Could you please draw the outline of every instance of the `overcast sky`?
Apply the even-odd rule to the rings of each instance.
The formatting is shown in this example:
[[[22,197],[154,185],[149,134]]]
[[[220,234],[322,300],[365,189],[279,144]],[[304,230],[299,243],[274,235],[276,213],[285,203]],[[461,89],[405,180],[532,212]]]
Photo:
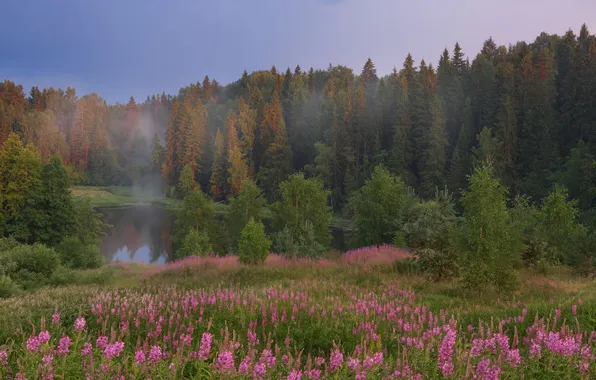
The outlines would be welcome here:
[[[27,92],[32,84],[42,87],[76,87],[79,95],[95,91],[110,102],[126,102],[131,95],[142,102],[148,94],[161,92],[176,93],[180,87],[202,79],[206,74],[224,84],[239,78],[244,70],[269,69],[274,63],[280,71],[298,64],[304,69],[312,67],[325,69],[329,63],[346,65],[359,72],[367,57],[371,56],[380,75],[389,73],[394,66],[400,68],[407,53],[411,52],[417,64],[422,58],[435,64],[445,46],[451,51],[455,42],[459,41],[465,53],[473,58],[480,49],[484,40],[491,36],[497,43],[506,45],[522,40],[532,41],[541,32],[562,34],[571,27],[577,34],[583,22],[596,32],[596,1],[590,0],[251,0],[6,0],[0,6],[0,79],[10,79],[23,84]]]

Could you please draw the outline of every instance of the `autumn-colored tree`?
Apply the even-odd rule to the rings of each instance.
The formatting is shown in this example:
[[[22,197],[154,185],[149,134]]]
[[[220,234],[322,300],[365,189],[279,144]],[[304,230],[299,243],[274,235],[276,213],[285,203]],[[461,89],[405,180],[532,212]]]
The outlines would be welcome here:
[[[193,106],[185,102],[184,111],[188,114],[189,123],[183,128],[184,153],[182,159],[182,165],[189,165],[192,169],[196,176],[200,169],[200,160],[204,151],[204,144],[206,133],[207,117],[207,113],[199,99]]]
[[[242,152],[247,162],[250,177],[254,177],[255,167],[253,156],[254,143],[257,124],[256,119],[256,112],[246,103],[242,97],[240,97],[238,103],[238,110],[237,123],[239,126],[242,134],[241,141],[241,146]]]
[[[211,193],[212,197],[216,199],[221,197],[225,195],[225,181],[226,161],[223,137],[219,128],[216,133],[215,144],[216,148],[213,161],[212,168],[212,173],[210,179],[211,189]]]
[[[227,136],[227,146],[228,172],[229,176],[228,180],[230,187],[230,195],[235,196],[239,194],[242,184],[248,177],[248,168],[238,140],[236,123],[236,119],[232,110],[228,115],[226,122]]]

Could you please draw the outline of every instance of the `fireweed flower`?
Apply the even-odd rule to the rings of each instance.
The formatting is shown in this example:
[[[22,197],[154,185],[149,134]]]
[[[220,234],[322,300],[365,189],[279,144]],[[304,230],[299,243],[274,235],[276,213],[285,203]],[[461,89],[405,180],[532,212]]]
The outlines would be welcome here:
[[[238,372],[242,374],[248,374],[249,370],[252,360],[250,356],[245,356],[247,357],[244,357],[240,364],[238,368]]]
[[[97,338],[96,345],[97,347],[104,348],[108,343],[108,337],[106,336],[101,336]]]
[[[53,355],[51,353],[47,353],[46,355],[45,353],[42,359],[43,363],[47,365],[51,364],[51,363],[53,359]]]
[[[330,369],[333,371],[337,370],[342,364],[343,362],[343,354],[337,349],[336,349],[331,353],[330,358]]]
[[[227,351],[222,351],[224,352],[220,352],[217,359],[216,368],[220,370],[221,371],[227,372],[235,370],[234,369],[234,360],[233,355],[231,352]]]
[[[8,355],[6,349],[2,349],[1,351],[0,349],[0,366],[6,366],[8,363]]]
[[[349,358],[347,364],[348,367],[351,371],[356,372],[359,370],[360,364],[359,360],[355,358]]]
[[[137,365],[141,365],[145,362],[146,358],[144,351],[140,350],[137,350],[134,356],[135,362]]]
[[[81,352],[81,355],[85,357],[90,355],[92,351],[92,346],[89,342],[85,342],[83,345]]]
[[[306,372],[306,377],[311,380],[319,380],[321,376],[321,370],[319,369],[313,369],[311,370]]]
[[[84,317],[80,317],[76,319],[75,322],[74,326],[75,330],[79,331],[84,329],[86,324],[86,321]]]
[[[50,340],[50,335],[48,331],[46,330],[42,331],[41,331],[38,336],[38,341],[39,339],[40,344],[44,344]]]
[[[104,355],[105,355],[107,359],[111,359],[115,357],[118,357],[123,350],[124,346],[124,342],[119,341],[112,344],[107,344],[104,350]]]
[[[162,352],[161,348],[158,346],[152,346],[149,353],[149,361],[153,364],[154,364],[160,361],[163,355]]]
[[[513,349],[515,350],[509,350],[507,354],[507,360],[512,367],[516,367],[521,361],[520,354],[518,349]]]
[[[67,336],[65,336],[60,339],[58,348],[57,350],[59,355],[64,355],[69,353],[69,348],[71,341],[69,337]]]
[[[36,352],[40,349],[39,348],[40,343],[38,338],[34,336],[31,336],[27,341],[27,350],[31,352]]]
[[[577,312],[577,305],[574,304],[571,308],[572,314],[573,315],[575,316]]]
[[[59,324],[60,322],[60,314],[58,312],[54,312],[52,315],[52,323],[55,324]]]
[[[266,367],[264,363],[256,363],[253,369],[253,376],[255,379],[259,379],[264,377],[266,374]]]
[[[210,353],[212,340],[213,336],[212,334],[206,332],[202,334],[201,343],[201,345],[199,351],[199,359],[204,360],[208,359]]]
[[[300,370],[296,369],[295,369],[287,376],[287,380],[301,380],[302,376],[302,372]]]

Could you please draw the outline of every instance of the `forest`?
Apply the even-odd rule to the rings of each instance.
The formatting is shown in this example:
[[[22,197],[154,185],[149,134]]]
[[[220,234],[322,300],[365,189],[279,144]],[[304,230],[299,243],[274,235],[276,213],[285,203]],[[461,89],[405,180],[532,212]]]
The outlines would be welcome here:
[[[78,97],[75,89],[33,88],[27,96],[20,85],[5,80],[0,86],[0,145],[12,131],[39,150],[42,161],[57,153],[66,164],[74,184],[103,185],[150,185],[179,197],[177,186],[183,166],[188,165],[203,191],[220,201],[236,195],[244,178],[254,179],[270,200],[279,199],[279,184],[297,170],[320,179],[331,193],[330,203],[335,211],[345,207],[351,194],[362,186],[375,167],[381,163],[425,198],[432,198],[436,187],[448,187],[457,197],[467,186],[467,177],[476,163],[489,159],[494,163],[497,176],[512,194],[525,194],[535,202],[544,198],[554,182],[564,185],[583,212],[589,212],[594,202],[594,106],[595,39],[584,24],[577,36],[570,30],[562,36],[543,33],[530,43],[521,42],[505,47],[488,38],[474,59],[467,58],[459,44],[441,54],[437,66],[409,56],[391,73],[380,78],[370,58],[359,73],[339,64],[324,70],[294,68],[280,71],[276,68],[244,74],[235,82],[224,86],[206,76],[204,80],[181,89],[177,95],[151,95],[141,103],[132,98],[127,104],[108,105],[97,93]]]

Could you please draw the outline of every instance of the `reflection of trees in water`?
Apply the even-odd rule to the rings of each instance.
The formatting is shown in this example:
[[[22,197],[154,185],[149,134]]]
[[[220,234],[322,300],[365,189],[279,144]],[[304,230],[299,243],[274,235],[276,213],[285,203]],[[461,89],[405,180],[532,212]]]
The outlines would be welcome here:
[[[164,254],[170,257],[171,249],[170,237],[173,220],[173,214],[157,207],[145,206],[123,208],[102,210],[104,214],[104,221],[114,226],[107,232],[107,236],[103,240],[101,247],[102,252],[108,261],[112,261],[117,251],[125,249],[129,252],[130,260],[135,260],[134,254],[145,245],[149,248],[149,260],[152,262],[156,261]],[[145,260],[148,258],[138,256],[137,260]]]

